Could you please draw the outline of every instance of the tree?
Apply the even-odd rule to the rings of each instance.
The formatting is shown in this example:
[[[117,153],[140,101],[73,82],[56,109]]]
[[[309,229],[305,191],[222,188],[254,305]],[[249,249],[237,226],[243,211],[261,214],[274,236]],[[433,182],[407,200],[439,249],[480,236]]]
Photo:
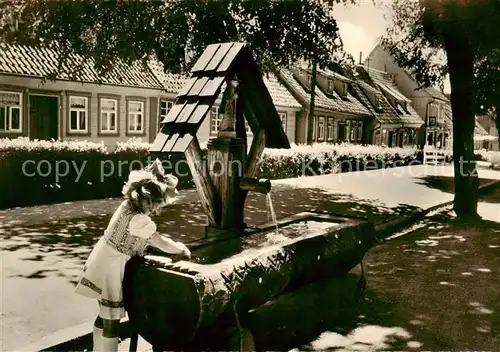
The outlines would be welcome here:
[[[256,0],[186,1],[167,0],[163,1],[106,1],[96,0],[74,1],[8,0],[0,3],[0,39],[6,42],[43,46],[56,49],[59,53],[59,67],[52,77],[69,65],[68,58],[76,54],[86,60],[91,60],[100,74],[107,74],[118,60],[128,63],[140,60],[145,63],[153,57],[163,63],[166,70],[175,73],[187,72],[208,45],[216,42],[241,41],[247,42],[264,72],[272,71],[277,67],[287,67],[299,60],[310,62],[314,59],[321,64],[325,64],[332,59],[332,53],[342,49],[336,22],[324,4],[313,0],[271,1]],[[81,64],[70,66],[72,77],[77,78]],[[336,0],[336,2],[349,3],[355,0]]]
[[[495,113],[495,122],[499,137],[500,135],[500,55],[500,49],[495,49],[485,57],[478,59],[475,66],[475,78],[476,100],[475,111],[479,114],[490,114]]]
[[[500,3],[495,0],[401,0],[395,0],[393,7],[392,26],[382,43],[395,57],[398,64],[411,70],[422,86],[427,87],[442,81],[446,73],[449,73],[451,89],[451,102],[453,117],[453,151],[455,182],[454,210],[459,218],[477,217],[478,178],[474,160],[474,148],[473,137],[475,122],[475,109],[479,100],[475,83],[480,83],[474,78],[481,60],[492,57],[496,49],[500,47],[500,37],[491,34],[497,31],[496,27],[500,20]],[[481,84],[481,89],[487,92],[489,88]],[[445,62],[441,61],[445,53]]]

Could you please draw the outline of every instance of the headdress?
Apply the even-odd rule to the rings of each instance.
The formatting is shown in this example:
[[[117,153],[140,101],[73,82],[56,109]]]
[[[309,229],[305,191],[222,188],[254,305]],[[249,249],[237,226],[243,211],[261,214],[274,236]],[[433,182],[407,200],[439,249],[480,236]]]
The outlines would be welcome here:
[[[178,178],[170,174],[165,174],[159,158],[152,163],[141,170],[134,170],[130,172],[129,177],[122,190],[122,194],[135,200],[137,200],[139,196],[147,197],[155,201],[163,202],[167,202],[167,198],[173,198],[177,192],[176,188],[178,183]]]

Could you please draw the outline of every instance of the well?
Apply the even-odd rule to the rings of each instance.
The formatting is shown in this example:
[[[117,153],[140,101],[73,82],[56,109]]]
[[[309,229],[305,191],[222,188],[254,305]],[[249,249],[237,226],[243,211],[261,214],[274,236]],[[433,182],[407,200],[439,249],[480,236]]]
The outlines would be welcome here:
[[[271,97],[262,79],[261,73],[248,47],[242,43],[223,43],[208,46],[191,71],[191,76],[177,97],[175,105],[162,123],[162,127],[151,148],[152,152],[185,154],[208,221],[205,238],[188,244],[193,256],[192,260],[172,262],[170,258],[159,255],[149,255],[144,258],[135,258],[127,264],[124,286],[125,306],[134,330],[153,345],[154,350],[235,349],[235,345],[259,344],[264,318],[269,310],[258,308],[309,285],[345,274],[358,265],[373,242],[375,228],[368,222],[327,214],[308,212],[298,214],[278,221],[279,234],[273,222],[252,228],[247,227],[243,220],[245,200],[248,192],[270,193],[270,181],[255,178],[259,160],[265,147],[272,148],[289,148],[289,144]],[[209,142],[207,155],[208,171],[196,135],[199,127],[225,85],[221,109],[223,116],[217,137]],[[246,145],[245,118],[254,136],[249,152]]]

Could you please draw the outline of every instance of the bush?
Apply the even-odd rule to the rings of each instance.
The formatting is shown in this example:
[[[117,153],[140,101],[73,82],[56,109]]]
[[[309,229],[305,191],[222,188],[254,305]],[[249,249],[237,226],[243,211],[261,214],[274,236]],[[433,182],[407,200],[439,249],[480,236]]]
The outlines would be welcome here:
[[[264,177],[272,179],[289,178],[333,173],[365,170],[401,166],[421,163],[422,157],[421,150],[414,148],[392,148],[370,145],[336,144],[325,144],[311,145],[293,145],[291,149],[266,149],[260,162],[259,177]]]
[[[26,137],[13,140],[0,139],[0,208],[36,205],[78,200],[97,199],[121,196],[121,189],[131,170],[141,168],[154,158],[148,154],[147,148],[134,148],[132,143],[110,152],[105,148],[104,144],[85,141],[29,141]],[[187,164],[175,162],[184,158],[182,155],[163,155],[159,156],[164,163],[179,166],[176,170],[179,175],[179,189],[192,188],[192,179]]]
[[[115,151],[109,152],[103,144],[85,141],[30,141],[26,138],[13,139],[0,139],[0,190],[0,208],[35,205],[78,200],[107,198],[121,196],[121,189],[131,170],[140,168],[157,157],[161,159],[166,171],[179,177],[179,189],[193,188],[192,177],[184,156],[180,154],[165,154],[155,155],[148,152],[150,144],[136,138],[117,143]],[[394,148],[345,144],[317,144],[312,146],[293,145],[291,149],[266,149],[259,164],[258,177],[275,179],[343,172],[408,165],[422,160],[422,152],[414,148]],[[201,148],[207,148],[205,143]]]

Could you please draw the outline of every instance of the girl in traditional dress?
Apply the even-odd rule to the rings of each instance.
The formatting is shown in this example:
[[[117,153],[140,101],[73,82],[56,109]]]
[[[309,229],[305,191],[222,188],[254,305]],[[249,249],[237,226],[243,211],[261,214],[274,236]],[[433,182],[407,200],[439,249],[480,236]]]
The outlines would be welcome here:
[[[172,202],[177,192],[176,187],[179,180],[174,176],[169,174],[165,175],[160,162],[156,160],[153,164],[141,170],[131,172],[122,192],[125,198],[112,217],[106,230],[90,254],[83,268],[82,275],[75,289],[77,294],[96,299],[99,304],[99,314],[94,324],[93,335],[94,351],[117,351],[118,345],[118,327],[121,318],[125,317],[125,311],[123,301],[122,284],[126,262],[133,256],[144,256],[147,245],[151,245],[167,253],[181,255],[190,259],[190,251],[183,243],[174,241],[157,233],[155,223],[148,216],[157,212],[162,207]]]

